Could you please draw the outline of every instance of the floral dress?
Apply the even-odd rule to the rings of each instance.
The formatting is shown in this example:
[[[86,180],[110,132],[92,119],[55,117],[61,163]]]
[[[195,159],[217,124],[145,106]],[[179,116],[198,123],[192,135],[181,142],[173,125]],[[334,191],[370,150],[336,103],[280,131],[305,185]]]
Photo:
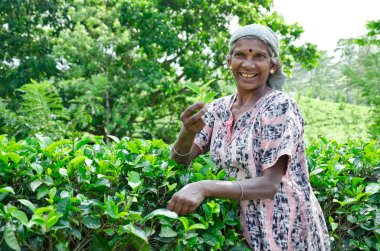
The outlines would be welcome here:
[[[204,153],[209,151],[211,159],[219,166],[225,169],[229,177],[233,177],[239,180],[252,178],[261,176],[264,170],[273,166],[282,155],[288,155],[289,159],[286,173],[283,177],[278,191],[273,199],[248,200],[240,202],[240,216],[244,235],[248,243],[253,250],[330,250],[329,237],[323,214],[319,204],[312,190],[309,180],[307,163],[303,140],[303,120],[297,104],[285,93],[276,90],[272,90],[264,96],[260,98],[252,109],[248,111],[235,121],[230,108],[236,99],[236,94],[224,97],[213,102],[207,107],[208,111],[204,119],[206,126],[201,132],[197,134],[194,142]]]

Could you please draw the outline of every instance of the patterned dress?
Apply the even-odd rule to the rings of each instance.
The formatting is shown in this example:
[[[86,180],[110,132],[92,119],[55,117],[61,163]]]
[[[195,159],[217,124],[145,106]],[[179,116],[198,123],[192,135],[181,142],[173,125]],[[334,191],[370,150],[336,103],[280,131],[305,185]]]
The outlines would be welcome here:
[[[285,93],[276,90],[272,90],[259,99],[253,108],[241,116],[235,123],[231,109],[232,105],[236,99],[236,94],[224,97],[211,103],[204,119],[207,126],[195,137],[195,142],[204,154],[209,151],[211,159],[219,166],[225,169],[229,177],[234,177],[239,180],[262,176],[263,170],[274,165],[281,155],[289,155],[289,160],[286,173],[282,179],[279,190],[273,199],[265,199],[244,201],[240,201],[240,216],[244,235],[248,243],[253,250],[316,250],[330,250],[329,237],[326,225],[322,211],[309,182],[307,163],[303,141],[303,120],[297,104]]]

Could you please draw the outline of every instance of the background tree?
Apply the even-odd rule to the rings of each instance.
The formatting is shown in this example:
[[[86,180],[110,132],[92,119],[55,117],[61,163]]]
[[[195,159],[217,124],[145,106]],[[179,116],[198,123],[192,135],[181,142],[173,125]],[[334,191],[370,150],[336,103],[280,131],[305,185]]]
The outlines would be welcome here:
[[[371,21],[367,23],[368,34],[366,36],[354,39],[342,41],[343,45],[350,48],[350,52],[347,54],[347,50],[343,50],[344,56],[349,58],[350,63],[345,65],[344,64],[343,73],[348,79],[349,84],[353,87],[359,89],[361,95],[368,104],[372,106],[372,113],[373,121],[369,128],[369,131],[373,138],[380,139],[380,75],[379,71],[380,65],[380,20],[376,21]]]
[[[279,14],[270,12],[271,1],[208,1],[204,0],[189,2],[180,0],[130,1],[111,0],[107,1],[57,1],[52,4],[55,16],[49,15],[51,23],[34,22],[30,24],[31,37],[36,37],[43,30],[49,30],[42,35],[47,37],[46,56],[53,60],[47,65],[53,69],[51,73],[40,66],[30,71],[40,76],[27,76],[38,81],[49,78],[57,90],[76,130],[101,135],[131,136],[149,138],[162,138],[168,142],[172,141],[179,126],[178,116],[190,103],[189,97],[193,98],[194,94],[184,86],[188,83],[195,83],[201,86],[212,79],[216,79],[205,91],[212,89],[224,96],[225,86],[233,86],[233,80],[226,67],[226,55],[228,51],[229,27],[232,19],[237,16],[241,25],[252,23],[260,23],[268,25],[280,35],[282,52],[281,58],[288,73],[297,61],[305,67],[313,67],[317,64],[318,53],[315,46],[310,44],[296,46],[292,43],[297,40],[303,31],[299,25],[287,25]],[[14,112],[18,105],[10,105],[8,100],[3,100],[4,106]],[[23,74],[19,65],[12,70],[17,74]],[[14,58],[22,58],[17,54],[10,54],[8,62]],[[15,1],[14,7],[21,6],[26,5]],[[41,1],[32,2],[36,8]],[[26,31],[20,31],[21,36],[25,36]],[[37,11],[46,12],[41,6]],[[26,83],[21,82],[15,86],[19,87]],[[39,59],[31,50],[30,54]],[[36,44],[43,39],[35,39]]]

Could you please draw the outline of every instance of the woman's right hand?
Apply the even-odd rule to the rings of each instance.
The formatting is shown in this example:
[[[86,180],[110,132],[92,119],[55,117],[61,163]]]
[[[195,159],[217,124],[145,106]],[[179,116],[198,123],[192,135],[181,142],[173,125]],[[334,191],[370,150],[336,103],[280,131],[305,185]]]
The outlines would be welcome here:
[[[199,102],[190,106],[181,114],[180,118],[183,124],[184,129],[189,132],[195,134],[199,132],[204,128],[205,124],[202,118],[202,117],[206,112],[207,111],[204,103],[203,102]],[[194,111],[198,111],[197,110],[199,111],[194,114]]]

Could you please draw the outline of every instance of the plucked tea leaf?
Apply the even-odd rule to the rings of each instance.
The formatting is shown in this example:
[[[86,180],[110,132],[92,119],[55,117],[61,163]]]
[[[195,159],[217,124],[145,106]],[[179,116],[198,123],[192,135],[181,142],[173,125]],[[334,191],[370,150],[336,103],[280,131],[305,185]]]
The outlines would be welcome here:
[[[193,91],[198,94],[202,93],[201,92],[201,90],[196,84],[189,82],[191,83],[186,83],[185,86]]]
[[[206,104],[207,104],[211,102],[218,93],[214,92],[210,92],[206,94],[206,96],[201,100]]]

